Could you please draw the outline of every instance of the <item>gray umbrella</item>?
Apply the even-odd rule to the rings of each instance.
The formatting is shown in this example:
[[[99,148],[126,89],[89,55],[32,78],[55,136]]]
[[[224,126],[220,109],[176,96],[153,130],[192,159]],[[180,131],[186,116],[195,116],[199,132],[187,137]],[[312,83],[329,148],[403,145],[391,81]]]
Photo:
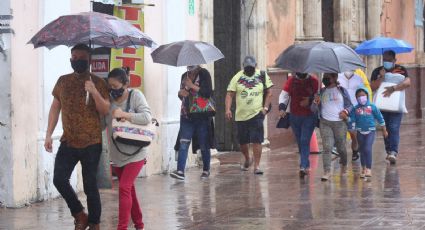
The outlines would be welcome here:
[[[307,43],[295,44],[287,48],[276,60],[276,66],[281,68],[290,70],[295,72],[310,73],[340,73],[346,71],[351,71],[360,68],[364,68],[365,66],[363,62],[353,49],[344,44],[327,42],[305,42]]]
[[[197,41],[186,40],[163,45],[160,46],[151,53],[152,58],[155,63],[159,63],[174,66],[189,66],[194,65],[205,64],[224,58],[224,56],[220,50],[213,45],[205,42]]]

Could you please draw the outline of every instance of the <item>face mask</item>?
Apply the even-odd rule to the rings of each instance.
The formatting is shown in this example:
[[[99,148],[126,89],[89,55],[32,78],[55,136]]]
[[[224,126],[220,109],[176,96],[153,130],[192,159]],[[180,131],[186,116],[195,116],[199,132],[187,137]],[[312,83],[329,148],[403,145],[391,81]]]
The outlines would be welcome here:
[[[354,74],[354,73],[350,71],[346,71],[345,73],[344,71],[344,75],[348,78],[351,78]]]
[[[325,87],[327,87],[331,85],[332,84],[331,79],[327,77],[328,78],[323,78],[322,81]]]
[[[296,77],[299,79],[303,80],[307,78],[308,76],[308,74],[306,73],[296,73]]]
[[[393,62],[388,62],[384,61],[383,63],[383,67],[387,70],[389,70],[393,68],[394,64]]]
[[[125,89],[123,87],[119,89],[112,89],[110,90],[110,94],[112,98],[116,99],[120,97],[124,94]]]
[[[245,67],[244,69],[244,73],[248,76],[253,76],[255,73],[255,68],[253,67],[247,66],[249,67]]]
[[[88,69],[89,65],[88,60],[71,60],[71,66],[75,72],[80,74],[85,72]]]
[[[366,104],[368,100],[367,96],[361,96],[357,98],[358,103],[361,105],[366,105]]]

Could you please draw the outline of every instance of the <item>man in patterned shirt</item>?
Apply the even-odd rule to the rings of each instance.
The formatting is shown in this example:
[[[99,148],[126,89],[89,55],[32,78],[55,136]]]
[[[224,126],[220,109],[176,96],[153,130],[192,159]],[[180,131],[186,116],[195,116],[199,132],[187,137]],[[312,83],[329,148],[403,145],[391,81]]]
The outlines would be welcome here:
[[[66,202],[71,212],[75,219],[75,230],[86,229],[88,225],[90,229],[99,229],[99,225],[101,212],[101,205],[99,192],[97,186],[96,174],[102,147],[101,124],[100,117],[108,113],[110,105],[108,88],[105,81],[89,72],[90,48],[86,45],[82,44],[78,44],[71,49],[71,65],[74,70],[73,73],[61,76],[57,82],[53,90],[53,94],[54,98],[50,109],[45,144],[44,144],[46,151],[52,152],[52,134],[57,124],[60,112],[62,112],[62,118],[63,134],[60,140],[61,144],[56,156],[54,168],[54,176],[53,183]],[[84,191],[87,196],[88,216],[84,211],[84,209],[75,192],[71,186],[69,180],[75,165],[81,161]],[[91,93],[87,104],[86,102],[86,92]]]

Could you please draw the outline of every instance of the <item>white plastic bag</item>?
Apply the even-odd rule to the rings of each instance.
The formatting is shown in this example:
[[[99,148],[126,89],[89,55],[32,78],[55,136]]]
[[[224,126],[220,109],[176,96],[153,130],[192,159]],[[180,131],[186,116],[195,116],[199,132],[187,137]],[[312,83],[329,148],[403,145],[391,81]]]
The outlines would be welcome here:
[[[384,97],[383,92],[385,91],[385,87],[391,87],[397,85],[402,82],[405,78],[405,76],[398,74],[390,73],[386,73],[384,80],[373,97],[374,103],[381,111],[406,113],[408,112],[405,103],[405,90],[393,92],[390,97]]]

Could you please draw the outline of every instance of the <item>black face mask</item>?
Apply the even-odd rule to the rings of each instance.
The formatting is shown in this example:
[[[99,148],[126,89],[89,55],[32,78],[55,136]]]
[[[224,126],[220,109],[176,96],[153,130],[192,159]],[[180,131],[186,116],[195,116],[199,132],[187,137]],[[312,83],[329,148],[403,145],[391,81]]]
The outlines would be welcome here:
[[[298,78],[303,80],[307,78],[308,74],[306,73],[296,73],[297,78]]]
[[[85,70],[86,72],[89,66],[89,64],[88,60],[71,60],[71,66],[75,72],[80,74],[85,72]]]
[[[244,70],[245,75],[249,76],[253,76],[255,73],[255,68],[253,67],[247,66],[249,67],[245,67]]]
[[[110,94],[112,98],[116,99],[120,97],[124,94],[125,89],[123,88],[119,88],[121,89],[112,89],[110,90]]]
[[[325,87],[327,87],[331,85],[332,83],[330,78],[323,78],[322,81]]]

